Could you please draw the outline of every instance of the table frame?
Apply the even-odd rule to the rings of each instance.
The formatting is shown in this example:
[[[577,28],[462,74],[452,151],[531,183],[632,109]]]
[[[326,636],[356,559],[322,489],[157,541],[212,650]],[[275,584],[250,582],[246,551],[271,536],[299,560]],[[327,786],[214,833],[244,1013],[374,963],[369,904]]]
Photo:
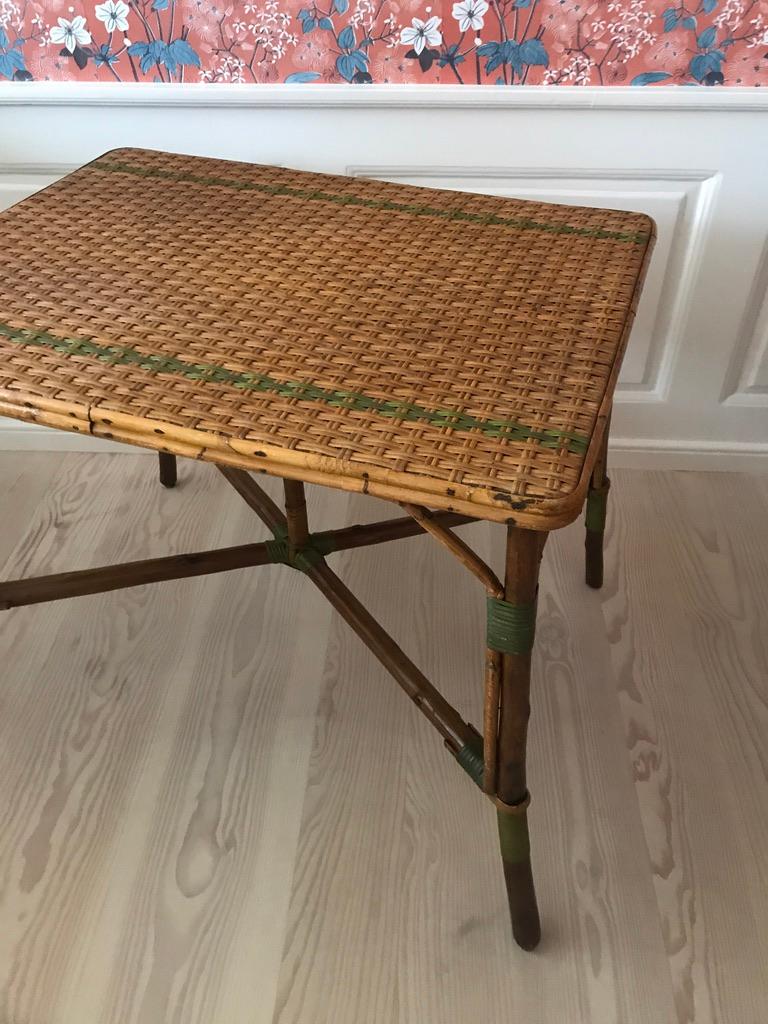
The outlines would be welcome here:
[[[503,582],[451,528],[477,520],[459,513],[434,511],[401,501],[406,517],[315,533],[309,530],[303,481],[284,478],[285,512],[275,503],[247,471],[220,464],[216,467],[272,532],[274,538],[265,542],[0,583],[0,610],[170,580],[269,564],[284,564],[303,572],[343,617],[442,737],[447,749],[496,807],[501,854],[514,938],[521,948],[531,951],[540,941],[540,923],[532,872],[527,813],[530,800],[526,782],[526,751],[532,654],[534,639],[539,570],[548,533],[507,523],[505,571]],[[430,534],[484,585],[489,603],[482,734],[463,719],[325,562],[329,553],[425,534]],[[609,423],[605,418],[586,502],[586,583],[595,589],[602,585],[604,536],[609,482],[606,469]],[[159,452],[160,483],[169,488],[177,482],[176,455]]]

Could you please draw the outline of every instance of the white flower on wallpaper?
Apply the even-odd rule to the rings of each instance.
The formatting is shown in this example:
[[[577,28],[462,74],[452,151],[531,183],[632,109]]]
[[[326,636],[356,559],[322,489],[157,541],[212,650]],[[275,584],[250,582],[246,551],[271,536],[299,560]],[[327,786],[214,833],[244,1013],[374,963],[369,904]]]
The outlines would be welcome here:
[[[452,15],[459,23],[459,29],[463,32],[470,30],[476,31],[484,27],[484,16],[489,8],[489,4],[484,0],[464,0],[453,4]]]
[[[426,21],[413,17],[412,26],[404,27],[401,32],[400,40],[403,45],[411,46],[417,55],[422,53],[426,46],[438,46],[442,41],[442,34],[438,29],[441,19],[433,15]]]
[[[62,18],[58,18],[58,24],[50,29],[50,38],[53,43],[64,46],[72,54],[78,45],[84,45],[91,42],[91,34],[86,28],[86,19],[82,16],[78,15],[70,21]]]
[[[128,19],[129,9],[128,5],[121,0],[107,0],[103,3],[95,6],[95,15],[98,20],[104,23],[108,32],[112,32],[116,31],[125,32],[128,28]]]

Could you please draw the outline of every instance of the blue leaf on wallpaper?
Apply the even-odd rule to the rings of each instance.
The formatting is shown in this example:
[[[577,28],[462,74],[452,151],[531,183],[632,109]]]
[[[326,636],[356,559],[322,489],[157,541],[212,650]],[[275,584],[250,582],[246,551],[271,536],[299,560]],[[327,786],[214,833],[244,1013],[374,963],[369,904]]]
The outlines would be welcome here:
[[[695,30],[697,27],[697,22],[695,17],[690,16],[683,19],[682,24],[684,28],[691,30]]]
[[[530,65],[548,66],[549,60],[547,52],[544,46],[540,40],[535,38],[524,41],[519,48],[519,55],[523,62]]]
[[[181,65],[200,67],[200,59],[197,53],[187,41],[178,37],[176,40],[172,41],[168,47],[169,53],[173,59]]]
[[[519,74],[523,69],[523,60],[521,54],[522,47],[514,40],[508,40],[500,43],[499,55],[503,63],[509,63],[515,72]]]
[[[343,54],[338,57],[336,61],[336,67],[340,75],[347,81],[351,81],[355,72],[355,67],[349,55]]]
[[[368,57],[364,52],[358,49],[354,51],[349,55],[350,59],[358,70],[366,73],[368,65]]]
[[[330,18],[324,17],[319,20],[318,25],[321,29],[328,30],[333,30],[333,24]]]
[[[702,0],[702,8],[705,13],[709,14],[716,8],[718,0]]]
[[[162,62],[166,55],[167,45],[161,41],[154,41],[150,43],[144,42],[139,42],[131,44],[128,48],[129,55],[138,57],[141,71],[146,74],[156,63]]]
[[[476,52],[480,56],[491,56],[497,53],[500,46],[500,42],[489,42],[479,45]]]
[[[668,32],[674,29],[678,23],[678,17],[676,8],[671,7],[664,10],[662,17],[664,21],[664,31]]]
[[[283,81],[287,84],[301,84],[313,82],[321,77],[319,72],[303,71],[305,72],[295,72],[287,76]]]
[[[700,34],[697,40],[697,43],[700,49],[708,49],[713,45],[716,35],[716,26],[710,26]]]
[[[353,29],[347,25],[341,32],[338,37],[339,46],[343,49],[352,49],[355,45],[355,37]]]
[[[349,6],[349,0],[333,0],[333,7],[341,16],[348,10]]]
[[[0,25],[0,48],[5,49],[8,45],[8,37],[2,25]]]
[[[315,19],[311,18],[305,18],[302,23],[302,31],[305,33],[309,33],[316,27],[317,23]]]
[[[663,72],[645,72],[634,77],[630,83],[631,86],[644,86],[656,83],[672,77],[669,73]]]
[[[18,49],[11,49],[4,53],[0,53],[0,75],[12,80],[17,71],[22,72],[26,71],[23,56]]]
[[[691,74],[697,81],[701,82],[709,72],[721,72],[722,55],[718,50],[707,54],[698,54],[690,61],[690,70]]]
[[[530,6],[531,0],[515,0],[513,7],[518,9],[522,9],[526,8]]]
[[[152,11],[162,11],[167,9],[169,5],[169,0],[153,0],[151,7]]]

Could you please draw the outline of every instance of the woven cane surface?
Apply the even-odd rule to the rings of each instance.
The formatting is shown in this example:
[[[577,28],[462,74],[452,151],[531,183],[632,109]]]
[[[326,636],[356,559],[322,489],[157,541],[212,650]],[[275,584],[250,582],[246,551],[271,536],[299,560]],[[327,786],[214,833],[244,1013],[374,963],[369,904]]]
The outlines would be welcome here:
[[[365,490],[441,507],[471,505],[480,518],[498,518],[512,507],[555,511],[580,488],[594,431],[611,392],[654,234],[653,222],[642,214],[534,203],[126,148],[112,151],[0,216],[0,413],[106,436],[193,454],[301,475],[332,484]]]

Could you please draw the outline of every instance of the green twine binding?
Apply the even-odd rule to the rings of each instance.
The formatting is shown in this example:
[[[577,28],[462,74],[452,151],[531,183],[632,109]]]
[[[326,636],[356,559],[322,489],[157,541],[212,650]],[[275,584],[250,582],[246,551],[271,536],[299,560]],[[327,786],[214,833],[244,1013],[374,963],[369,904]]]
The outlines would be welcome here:
[[[488,597],[487,602],[487,645],[490,649],[504,653],[519,655],[526,654],[532,650],[534,641],[536,614],[536,604],[514,605],[499,598]]]
[[[484,764],[483,741],[481,736],[477,735],[460,749],[455,755],[459,764],[478,786],[482,787],[484,775]]]
[[[279,526],[274,528],[274,539],[267,541],[266,546],[271,562],[277,564],[284,564],[300,571],[306,572],[323,561],[325,555],[335,550],[335,545],[332,537],[324,537],[317,535],[310,535],[307,541],[295,555],[291,557],[287,529]]]
[[[591,488],[588,492],[586,506],[585,521],[586,529],[592,532],[602,533],[605,529],[607,513],[607,508],[608,486],[597,489]]]

